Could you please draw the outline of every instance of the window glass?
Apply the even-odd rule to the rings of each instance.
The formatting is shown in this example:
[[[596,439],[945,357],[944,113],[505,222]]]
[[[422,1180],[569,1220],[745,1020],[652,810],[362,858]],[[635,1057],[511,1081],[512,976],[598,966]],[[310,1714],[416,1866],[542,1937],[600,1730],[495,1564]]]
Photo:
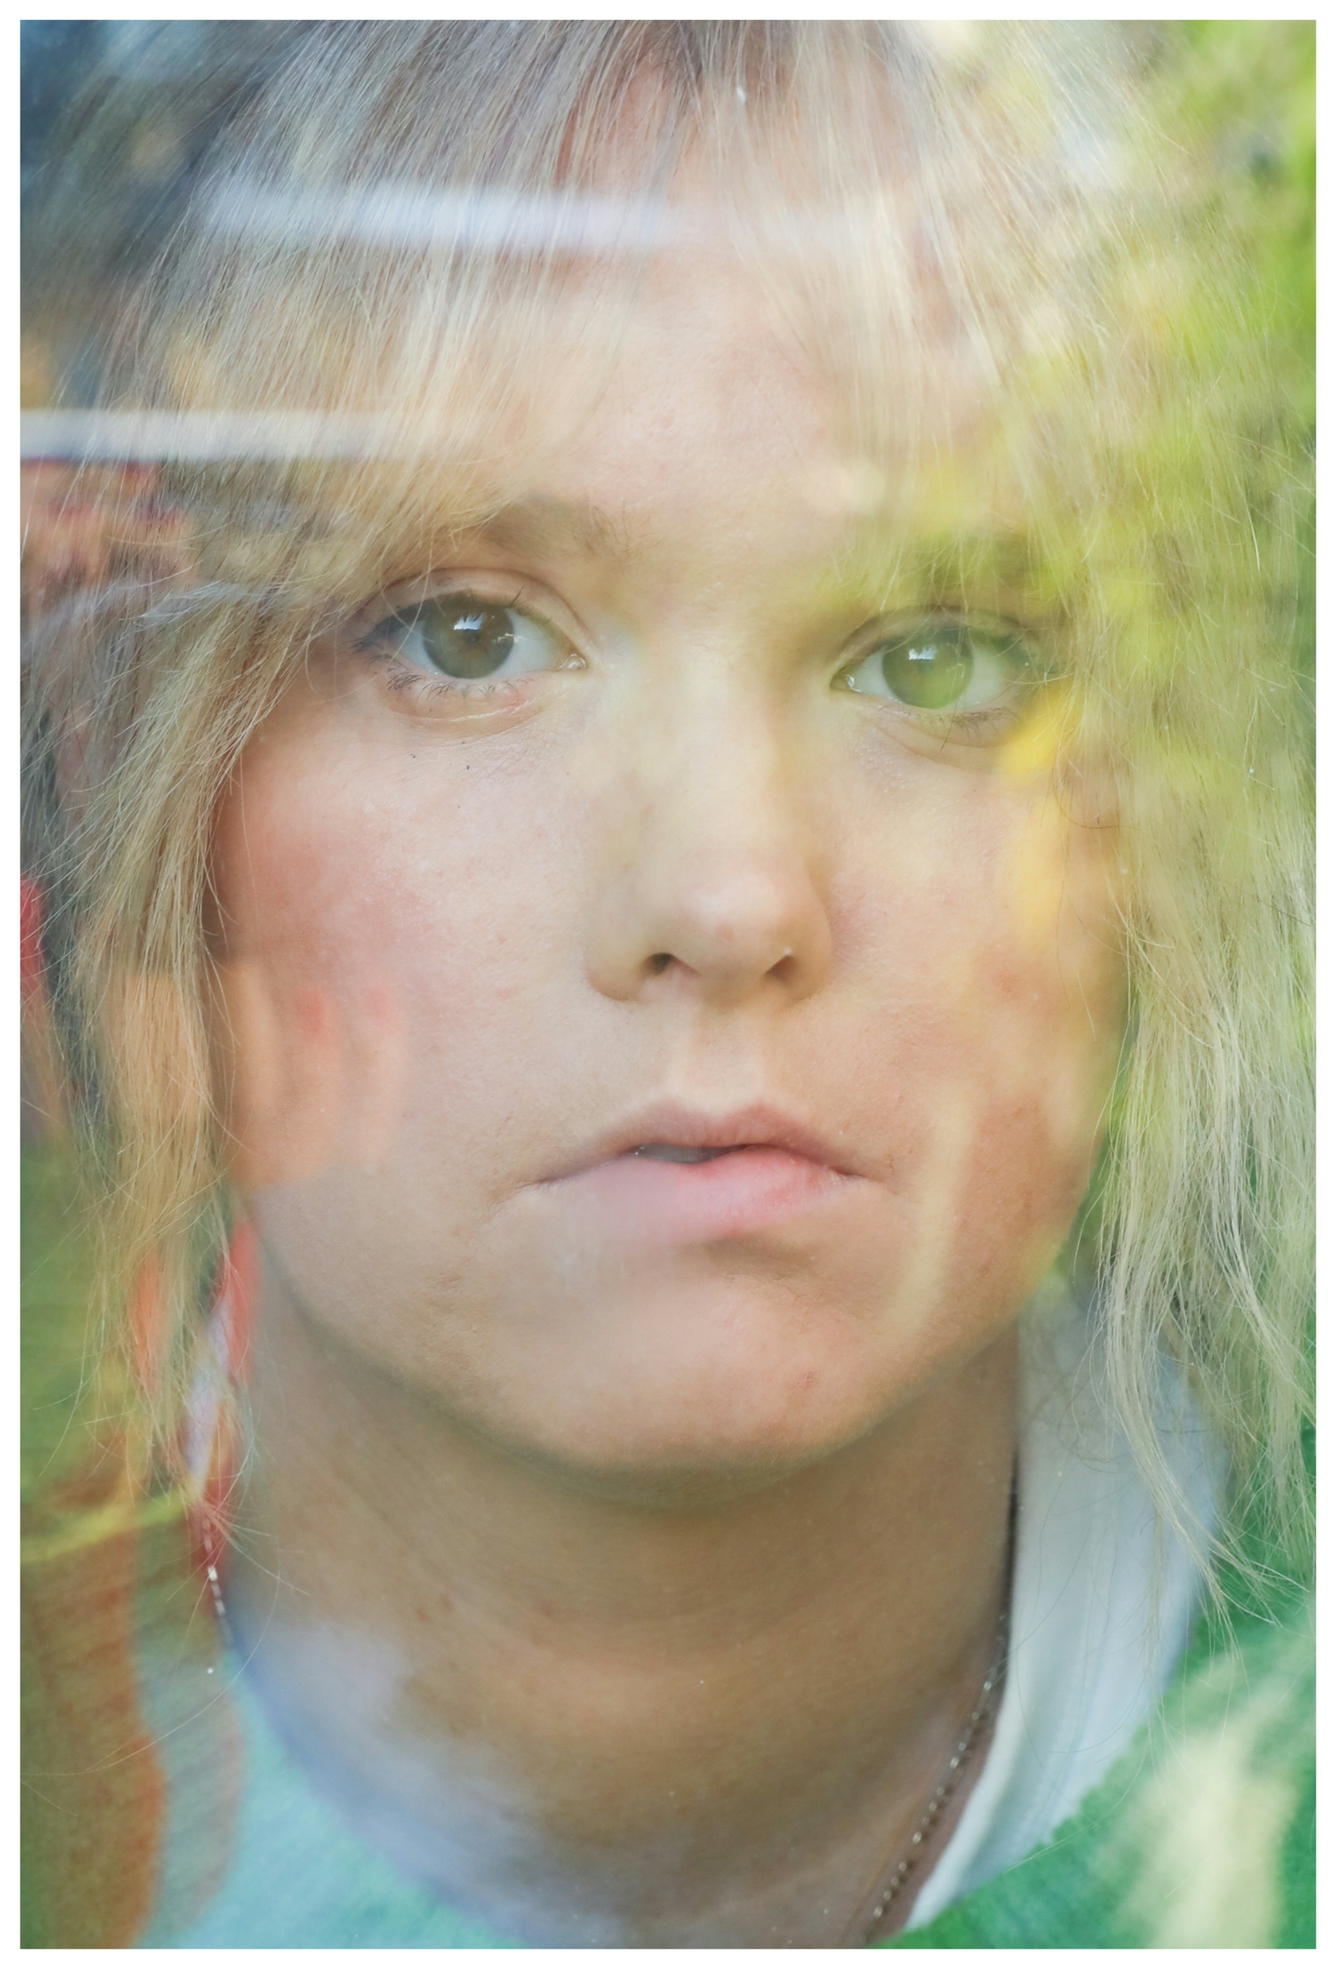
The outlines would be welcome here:
[[[23,692],[25,1935],[31,1946],[865,1946],[1303,1946],[1308,1930],[1309,1154],[1313,27],[1306,23],[34,22],[23,24]],[[1244,1750],[1216,1818],[1189,1783],[1231,1712]]]

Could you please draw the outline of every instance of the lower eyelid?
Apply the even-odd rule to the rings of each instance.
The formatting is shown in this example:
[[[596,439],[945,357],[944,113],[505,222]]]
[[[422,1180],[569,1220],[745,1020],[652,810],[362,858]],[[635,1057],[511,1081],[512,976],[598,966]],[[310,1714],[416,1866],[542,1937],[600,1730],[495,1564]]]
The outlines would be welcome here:
[[[855,692],[851,694],[891,711],[895,723],[927,740],[940,742],[945,747],[955,742],[969,746],[1002,743],[1017,726],[1024,712],[1024,692],[1015,680],[984,704],[935,710],[910,705],[891,693]]]

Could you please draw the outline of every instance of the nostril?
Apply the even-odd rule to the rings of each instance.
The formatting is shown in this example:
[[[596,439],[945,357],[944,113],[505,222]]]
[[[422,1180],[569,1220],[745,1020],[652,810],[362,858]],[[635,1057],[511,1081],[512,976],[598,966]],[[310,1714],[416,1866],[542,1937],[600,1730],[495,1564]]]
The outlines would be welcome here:
[[[672,961],[671,953],[665,952],[654,953],[650,960],[651,969],[657,975],[662,974]]]

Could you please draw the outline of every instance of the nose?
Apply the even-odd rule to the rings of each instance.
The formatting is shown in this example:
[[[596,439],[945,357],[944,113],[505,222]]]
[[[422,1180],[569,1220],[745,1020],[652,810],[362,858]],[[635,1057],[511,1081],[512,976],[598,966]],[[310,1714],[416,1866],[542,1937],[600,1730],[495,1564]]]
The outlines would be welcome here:
[[[826,977],[831,961],[831,927],[822,891],[819,848],[804,820],[802,799],[779,748],[760,741],[747,746],[698,731],[624,775],[603,817],[605,873],[591,916],[586,956],[587,974],[598,991],[617,1001],[687,992],[718,1008],[737,1005],[758,994],[783,1002],[812,994]]]

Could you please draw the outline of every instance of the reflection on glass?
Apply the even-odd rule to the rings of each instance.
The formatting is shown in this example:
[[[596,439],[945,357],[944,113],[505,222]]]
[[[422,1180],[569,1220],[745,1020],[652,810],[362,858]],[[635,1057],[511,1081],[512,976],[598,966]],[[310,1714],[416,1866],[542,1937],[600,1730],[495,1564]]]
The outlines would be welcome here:
[[[32,1795],[26,1917],[36,1946],[859,1946],[902,1932],[941,1946],[1303,1946],[1311,1916],[1296,1851],[1306,1829],[1307,777],[1302,558],[1308,432],[1304,278],[1309,35],[1304,26],[473,22],[33,24],[23,591],[27,736],[24,933],[31,1332],[25,1489]],[[1191,1781],[1229,1708],[1254,1745],[1226,1778],[1246,1855]],[[1235,153],[1241,99],[1270,105],[1271,148]],[[50,64],[73,64],[64,122]]]

